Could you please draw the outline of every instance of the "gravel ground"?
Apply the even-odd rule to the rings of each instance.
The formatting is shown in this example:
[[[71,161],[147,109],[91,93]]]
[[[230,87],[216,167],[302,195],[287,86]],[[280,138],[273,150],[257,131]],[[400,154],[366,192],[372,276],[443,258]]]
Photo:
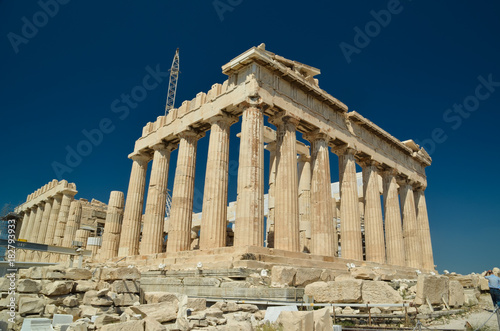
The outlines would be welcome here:
[[[480,330],[499,330],[499,326],[497,318],[493,313],[493,307],[490,295],[488,294],[482,294],[479,300],[479,305],[474,308],[469,312],[463,315],[458,315],[440,319],[432,323],[432,325],[425,325],[430,329],[461,329],[466,330],[466,323],[470,324],[474,331],[486,322],[485,326]],[[421,330],[425,330],[424,326]]]

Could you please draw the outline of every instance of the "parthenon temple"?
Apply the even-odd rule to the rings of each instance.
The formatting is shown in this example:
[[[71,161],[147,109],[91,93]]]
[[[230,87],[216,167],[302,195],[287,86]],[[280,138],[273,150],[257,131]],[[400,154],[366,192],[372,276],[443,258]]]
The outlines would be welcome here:
[[[316,76],[321,73],[319,69],[287,59],[266,50],[263,44],[241,54],[222,67],[222,72],[229,77],[223,84],[216,84],[206,93],[198,93],[195,98],[146,125],[131,154],[132,166],[126,200],[119,191],[111,194],[101,247],[95,258],[131,261],[135,263],[195,266],[198,261],[218,263],[228,259],[247,253],[247,264],[272,262],[281,257],[302,266],[335,266],[349,263],[392,266],[406,270],[434,271],[434,264],[425,195],[427,184],[425,168],[431,164],[431,157],[412,140],[400,141],[320,88]],[[70,213],[70,197],[77,192],[70,184],[60,182],[57,187],[59,198],[53,197],[52,210],[43,207],[37,202],[27,207],[24,219],[29,226],[21,228],[21,237],[26,233],[41,235],[28,239],[50,243],[49,236],[62,241],[62,229],[54,228],[54,217]],[[197,142],[210,130],[206,166],[205,182],[201,213],[195,214],[193,208],[197,151]],[[241,120],[241,131],[232,146],[240,146],[236,183],[228,181],[231,125]],[[337,156],[339,170],[337,196],[332,193],[331,155]],[[173,181],[170,212],[166,221],[167,183]],[[231,183],[236,185],[237,197],[235,202],[228,204],[228,188]],[[34,226],[48,223],[46,238]],[[170,164],[170,154],[177,149],[177,164]],[[168,178],[169,169],[175,165],[175,178]],[[269,153],[269,167],[264,166],[264,153]],[[228,231],[235,235],[228,241]],[[228,207],[234,218],[228,217]],[[149,182],[146,177],[151,166]]]

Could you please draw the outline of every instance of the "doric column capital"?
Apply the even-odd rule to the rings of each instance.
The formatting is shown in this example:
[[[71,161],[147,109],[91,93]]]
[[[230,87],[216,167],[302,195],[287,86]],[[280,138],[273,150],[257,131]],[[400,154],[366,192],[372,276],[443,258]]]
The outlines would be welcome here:
[[[283,123],[288,123],[292,124],[295,126],[299,125],[300,120],[299,118],[295,116],[282,111],[270,117],[268,121],[272,124],[276,126]]]
[[[156,143],[156,144],[151,146],[151,148],[155,151],[160,151],[171,152],[177,148],[178,144],[174,144],[165,142],[161,141],[163,142]]]
[[[299,162],[311,162],[311,157],[307,155],[301,154],[299,156],[298,154],[298,158],[297,156]]]
[[[415,192],[418,191],[424,192],[426,189],[426,185],[419,182],[414,182],[413,185],[413,189]]]
[[[334,153],[339,156],[344,155],[355,155],[357,152],[358,151],[354,148],[356,147],[349,144],[343,144],[345,145],[336,146],[332,147],[331,150]]]
[[[65,190],[61,192],[62,196],[66,196],[70,198],[72,198],[77,194],[75,193],[78,193],[73,190]]]
[[[135,153],[131,155],[128,157],[134,161],[141,163],[147,163],[152,158],[148,155],[147,155],[139,153]]]
[[[196,141],[205,136],[205,132],[200,132],[190,129],[188,129],[179,133],[178,134],[179,138],[184,139],[185,139],[192,142]]]
[[[401,187],[406,186],[410,186],[412,189],[413,190],[416,185],[416,181],[413,180],[407,177],[399,176],[396,177],[397,184]]]
[[[378,168],[382,165],[377,161],[375,160],[370,156],[368,156],[366,157],[359,158],[358,162],[361,167],[369,167],[374,166]]]
[[[250,107],[258,109],[262,111],[263,112],[269,108],[270,107],[268,104],[264,103],[260,97],[248,97],[250,98],[246,98],[246,100],[240,103],[237,107],[243,110]]]
[[[323,140],[327,142],[327,144],[330,140],[330,137],[324,132],[318,129],[305,133],[302,137],[311,143],[314,141],[319,140]]]
[[[226,124],[231,125],[238,122],[238,117],[230,114],[222,113],[221,113],[206,120],[206,122],[212,125],[217,122]]]
[[[388,168],[384,168],[384,170],[380,171],[380,175],[383,177],[394,176],[392,177],[397,177],[399,174],[398,170],[394,168],[392,168],[386,167]]]
[[[157,150],[163,150],[167,148],[167,145],[163,142],[159,142],[151,146],[152,149],[156,151]]]
[[[275,152],[277,146],[275,141],[266,144],[265,149],[271,152]]]

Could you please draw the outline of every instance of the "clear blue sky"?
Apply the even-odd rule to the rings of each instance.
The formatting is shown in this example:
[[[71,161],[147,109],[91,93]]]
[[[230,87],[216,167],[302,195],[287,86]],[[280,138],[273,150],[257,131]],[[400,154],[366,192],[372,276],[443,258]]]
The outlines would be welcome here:
[[[108,118],[113,130],[103,135],[102,141],[63,177],[77,185],[78,197],[107,201],[111,190],[127,191],[131,162],[127,157],[146,123],[163,114],[168,82],[166,78],[126,115],[113,112],[112,103],[142,84],[148,67],[169,70],[176,47],[181,47],[181,69],[176,104],[192,99],[197,93],[225,80],[220,67],[250,47],[265,43],[270,51],[321,69],[319,86],[400,140],[415,139],[431,152],[433,163],[427,170],[428,181],[427,198],[435,260],[439,271],[446,269],[462,273],[479,272],[500,265],[498,256],[500,181],[498,177],[499,147],[500,67],[499,63],[500,5],[499,1],[375,1],[273,1],[251,0],[189,1],[78,1],[58,0],[26,1],[0,0],[0,148],[0,206],[6,203],[22,203],[27,195],[57,176],[53,168],[53,162],[65,163],[68,148],[74,148],[87,139],[82,131],[95,129]],[[203,167],[208,141],[207,137],[200,140],[196,184],[197,192],[203,192],[204,172]],[[235,200],[236,173],[230,175],[230,199]],[[230,160],[238,161],[237,144],[232,143]],[[332,180],[338,181],[337,165],[332,165]],[[239,124],[234,124],[231,135],[239,132]],[[168,186],[173,185],[173,165]],[[195,201],[195,208],[199,210],[202,203]],[[176,160],[176,151],[172,157],[172,166]]]

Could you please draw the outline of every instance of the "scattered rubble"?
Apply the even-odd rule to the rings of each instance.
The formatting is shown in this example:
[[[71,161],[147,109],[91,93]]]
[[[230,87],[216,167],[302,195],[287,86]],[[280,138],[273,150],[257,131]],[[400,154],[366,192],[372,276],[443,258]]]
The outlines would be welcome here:
[[[384,304],[412,303],[416,307],[406,307],[406,312],[432,318],[432,314],[445,311],[456,314],[456,310],[478,305],[481,293],[486,293],[481,275],[459,275],[452,273],[444,275],[421,274],[413,279],[394,279],[389,272],[366,268],[355,268],[349,273],[342,271],[274,266],[269,273],[251,272],[244,279],[212,276],[208,277],[188,275],[169,282],[177,286],[227,288],[234,291],[239,289],[260,288],[264,291],[275,289],[284,291],[288,288],[303,288],[306,302],[345,305],[305,311],[295,309],[275,310],[273,318],[267,317],[264,305],[260,306],[255,302],[209,301],[203,298],[190,297],[184,294],[161,291],[144,291],[141,287],[141,273],[136,267],[106,267],[102,266],[92,268],[34,267],[20,271],[16,283],[16,317],[0,326],[20,330],[23,320],[29,318],[44,318],[49,320],[60,314],[71,315],[72,322],[67,329],[71,331],[96,330],[143,330],[147,331],[176,330],[258,330],[266,325],[281,325],[283,330],[332,330],[332,314],[338,318],[365,314],[402,316],[405,310],[402,306],[384,307]],[[0,277],[0,289],[2,296],[0,303],[0,321],[8,321],[10,317],[8,290],[11,280]],[[238,284],[246,284],[243,288]]]

